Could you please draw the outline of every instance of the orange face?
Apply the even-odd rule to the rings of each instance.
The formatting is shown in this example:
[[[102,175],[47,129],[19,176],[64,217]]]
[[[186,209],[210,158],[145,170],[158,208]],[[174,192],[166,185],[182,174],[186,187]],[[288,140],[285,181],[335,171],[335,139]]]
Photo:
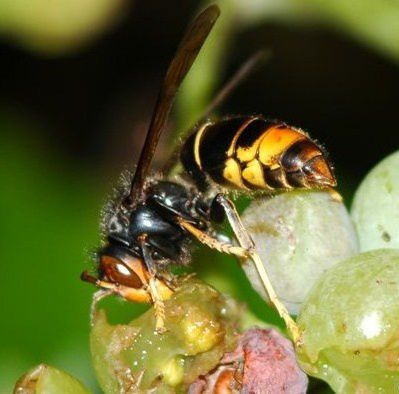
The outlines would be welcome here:
[[[149,290],[149,273],[142,258],[134,254],[125,247],[113,245],[107,245],[100,253],[98,270],[100,275],[98,279],[90,275],[84,271],[81,276],[82,280],[92,283],[103,289],[111,290],[114,293],[119,295],[128,301],[140,303],[147,303],[152,302],[151,294]],[[162,300],[168,299],[173,293],[169,286],[159,278],[155,278],[155,284],[159,295]]]
[[[99,266],[100,280],[97,284],[101,287],[111,289],[117,294],[129,301],[140,303],[147,303],[151,302],[151,297],[147,287],[148,281],[148,272],[145,266],[142,258],[134,255],[122,247],[108,246],[103,251],[100,256]]]
[[[125,253],[111,254],[102,254],[100,257],[99,271],[101,275],[101,280],[136,289],[142,288],[147,281],[147,273],[142,259],[133,255]]]

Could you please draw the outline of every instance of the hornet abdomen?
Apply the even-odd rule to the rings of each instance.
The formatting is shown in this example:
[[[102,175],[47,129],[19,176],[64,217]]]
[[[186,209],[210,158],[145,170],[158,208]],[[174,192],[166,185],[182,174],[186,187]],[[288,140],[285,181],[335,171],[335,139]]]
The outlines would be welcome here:
[[[223,119],[214,123],[206,123],[201,125],[187,140],[182,147],[181,154],[182,163],[186,170],[199,185],[204,186],[210,179],[221,186],[245,190],[268,190],[300,188],[311,188],[335,186],[336,182],[331,165],[322,149],[303,131],[289,126],[281,122],[267,120],[261,116],[237,116]]]

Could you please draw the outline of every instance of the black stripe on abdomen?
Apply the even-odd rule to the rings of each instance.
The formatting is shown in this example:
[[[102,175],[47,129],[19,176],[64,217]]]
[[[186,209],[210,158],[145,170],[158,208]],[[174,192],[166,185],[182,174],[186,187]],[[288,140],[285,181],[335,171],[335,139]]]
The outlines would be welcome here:
[[[254,120],[247,125],[238,138],[236,143],[236,147],[244,148],[250,148],[263,133],[270,127],[275,124],[275,122],[269,121],[261,117],[254,117]]]
[[[222,120],[210,125],[204,130],[199,147],[199,154],[201,161],[202,169],[212,177],[219,177],[227,159],[227,153],[233,140],[235,134],[241,126],[248,118],[248,116],[240,116]]]

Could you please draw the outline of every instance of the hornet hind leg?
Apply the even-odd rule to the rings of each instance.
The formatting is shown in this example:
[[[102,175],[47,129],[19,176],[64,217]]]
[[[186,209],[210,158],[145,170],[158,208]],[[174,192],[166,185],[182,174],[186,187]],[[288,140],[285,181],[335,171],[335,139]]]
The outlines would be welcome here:
[[[252,239],[243,225],[234,204],[222,194],[218,194],[215,198],[216,200],[224,210],[230,225],[240,245],[246,252],[246,257],[249,257],[253,262],[263,285],[266,292],[271,302],[277,310],[279,314],[284,321],[290,334],[296,345],[300,345],[301,341],[301,337],[299,329],[295,321],[291,317],[283,304],[279,299],[275,291],[262,261],[255,249],[255,245]]]

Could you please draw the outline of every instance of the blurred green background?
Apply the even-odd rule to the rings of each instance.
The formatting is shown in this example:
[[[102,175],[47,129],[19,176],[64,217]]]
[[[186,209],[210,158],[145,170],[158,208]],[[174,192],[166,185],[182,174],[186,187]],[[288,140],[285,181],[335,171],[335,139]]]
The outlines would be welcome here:
[[[152,0],[132,2],[125,0],[52,0],[0,0],[0,262],[2,283],[0,289],[0,393],[10,393],[15,380],[27,369],[40,362],[46,362],[75,375],[94,390],[98,390],[90,363],[88,344],[88,312],[93,288],[79,281],[80,272],[91,265],[89,253],[98,243],[99,212],[121,170],[132,167],[139,153],[162,74],[187,23],[203,4],[193,0],[183,2]],[[174,136],[193,122],[217,89],[247,57],[260,48],[269,49],[272,55],[268,63],[254,73],[221,108],[220,113],[261,113],[303,128],[327,146],[336,165],[341,187],[349,203],[354,187],[373,164],[398,147],[397,117],[399,97],[399,0],[247,0],[221,0],[222,15],[199,61],[182,90],[169,129]],[[200,250],[195,257],[200,275],[224,290],[247,302],[253,315],[262,318],[263,305],[233,261]],[[131,316],[132,308],[116,300],[110,300],[113,321]],[[157,152],[156,166],[165,159],[171,147],[166,134]],[[279,322],[274,312],[270,312],[269,322]]]

